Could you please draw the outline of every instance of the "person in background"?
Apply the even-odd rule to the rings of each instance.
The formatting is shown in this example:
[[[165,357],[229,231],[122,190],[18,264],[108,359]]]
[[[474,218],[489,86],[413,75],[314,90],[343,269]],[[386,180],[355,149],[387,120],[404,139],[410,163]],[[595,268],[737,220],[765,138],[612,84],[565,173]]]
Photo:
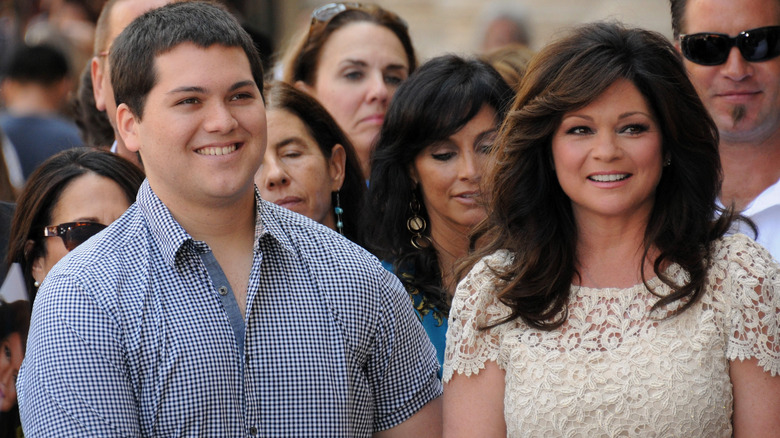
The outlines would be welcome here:
[[[470,436],[477,429],[482,437],[557,436],[776,436],[780,426],[780,268],[767,251],[745,235],[724,236],[736,214],[718,207],[715,200],[721,183],[717,129],[688,78],[678,53],[663,35],[614,23],[588,24],[544,48],[533,60],[496,142],[496,151],[485,179],[488,203],[487,220],[475,230],[472,241],[477,249],[465,260],[460,273],[469,273],[459,283],[451,308],[444,369],[444,424],[446,436]]]
[[[509,44],[504,46],[494,49],[480,56],[480,59],[489,64],[497,70],[513,90],[518,90],[522,79],[533,55],[535,53],[526,46],[518,44]]]
[[[8,303],[0,300],[0,438],[16,438],[21,436],[21,425],[15,387],[20,367],[24,357],[30,319],[30,303],[24,299]]]
[[[768,248],[775,258],[780,257],[780,0],[671,0],[672,28],[676,46],[682,55],[689,77],[718,127],[720,135],[719,149],[724,177],[719,199],[723,205],[734,207],[752,220],[758,228],[757,241]],[[746,231],[744,226],[737,230]]]
[[[439,362],[443,362],[444,344],[450,303],[456,284],[454,273],[455,262],[467,253],[469,232],[484,216],[481,181],[483,165],[514,94],[498,73],[489,65],[481,61],[447,55],[429,60],[401,85],[390,107],[372,158],[372,177],[363,218],[365,226],[365,243],[372,252],[387,263],[401,280],[410,294],[416,311],[437,350]]]
[[[147,175],[134,204],[120,219],[58,263],[46,277],[36,299],[26,355],[17,386],[22,422],[27,436],[43,436],[54,430],[64,436],[216,436],[375,437],[440,436],[440,390],[434,349],[416,319],[401,284],[362,248],[309,219],[259,198],[253,180],[264,155],[266,130],[261,59],[252,40],[232,15],[214,3],[190,1],[173,3],[145,13],[126,27],[111,46],[111,79],[117,103],[117,125],[128,149],[141,154]]]
[[[304,215],[340,233],[362,246],[359,234],[360,216],[363,209],[366,186],[354,148],[328,112],[314,98],[284,82],[276,82],[266,88],[265,93],[268,130],[268,142],[262,163],[255,177],[255,182],[263,199]]]
[[[72,78],[66,57],[57,49],[51,46],[20,46],[12,58],[7,74],[3,80],[1,89],[6,105],[6,111],[0,114],[0,126],[12,143],[20,162],[24,178],[29,177],[33,170],[47,158],[62,150],[83,145],[78,129],[73,121],[62,116],[72,85]]]
[[[114,131],[106,112],[97,109],[93,89],[90,66],[87,64],[80,77],[80,81],[76,95],[71,104],[75,119],[85,145],[110,150],[114,140]]]
[[[144,178],[143,173],[128,161],[114,154],[91,148],[73,148],[52,156],[33,172],[18,198],[9,239],[8,257],[6,267],[13,263],[20,263],[30,301],[34,302],[38,288],[51,268],[69,252],[106,227],[123,214],[135,200],[137,191]]]
[[[122,139],[118,134],[116,123],[116,105],[111,79],[109,61],[109,53],[114,40],[127,25],[146,11],[163,6],[173,0],[107,0],[101,11],[96,24],[94,43],[94,52],[90,62],[90,72],[96,109],[105,112],[114,131],[114,138],[111,147],[111,151],[142,167],[137,154],[131,152],[126,148]]]
[[[370,153],[383,122],[388,107],[397,88],[416,68],[417,62],[406,22],[395,14],[376,5],[344,2],[328,4],[317,9],[312,13],[310,25],[283,57],[283,80],[311,94],[328,110],[355,147],[365,176],[370,178]]]

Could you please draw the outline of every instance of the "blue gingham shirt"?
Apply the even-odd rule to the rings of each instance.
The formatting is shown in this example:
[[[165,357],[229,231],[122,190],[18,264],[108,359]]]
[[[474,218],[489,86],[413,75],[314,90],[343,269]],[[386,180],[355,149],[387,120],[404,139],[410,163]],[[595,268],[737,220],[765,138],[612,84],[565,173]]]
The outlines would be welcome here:
[[[206,244],[192,239],[145,182],[134,205],[111,226],[72,252],[48,274],[36,298],[26,356],[17,385],[25,436],[296,436],[364,436],[398,425],[441,393],[434,350],[413,313],[408,296],[400,283],[363,249],[306,218],[258,199],[253,263],[247,295],[247,317],[242,319],[230,287]]]

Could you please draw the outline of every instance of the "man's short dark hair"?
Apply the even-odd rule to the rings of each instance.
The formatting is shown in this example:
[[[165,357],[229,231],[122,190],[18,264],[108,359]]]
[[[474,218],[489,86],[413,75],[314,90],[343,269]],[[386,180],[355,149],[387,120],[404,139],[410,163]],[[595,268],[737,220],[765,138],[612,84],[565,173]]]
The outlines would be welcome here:
[[[113,43],[110,52],[111,78],[116,104],[125,103],[136,117],[142,118],[146,97],[156,83],[155,58],[183,43],[192,43],[204,49],[216,44],[228,47],[240,47],[246,53],[254,79],[261,93],[263,88],[263,71],[260,57],[252,39],[233,16],[222,7],[214,3],[198,1],[170,3],[160,8],[151,10],[139,17],[123,30]],[[185,64],[181,68],[189,68]]]
[[[6,77],[19,82],[37,83],[46,86],[52,85],[62,80],[70,75],[70,69],[67,57],[63,52],[53,46],[45,45],[38,45],[32,46],[20,45],[15,51],[9,63]]]

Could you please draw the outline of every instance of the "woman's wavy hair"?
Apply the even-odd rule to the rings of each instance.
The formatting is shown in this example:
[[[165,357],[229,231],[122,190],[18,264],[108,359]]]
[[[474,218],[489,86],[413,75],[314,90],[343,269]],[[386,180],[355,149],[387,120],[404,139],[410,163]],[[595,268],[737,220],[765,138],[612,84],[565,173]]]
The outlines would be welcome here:
[[[313,87],[322,50],[330,37],[334,32],[351,23],[358,22],[370,22],[386,28],[393,32],[402,44],[407,57],[410,74],[417,68],[417,60],[406,22],[394,13],[374,4],[365,4],[343,3],[346,7],[344,11],[338,13],[328,20],[323,22],[313,18],[305,32],[297,36],[280,61],[283,69],[283,81],[292,84],[300,80]]]
[[[655,274],[674,291],[653,304],[655,309],[679,300],[683,303],[674,314],[684,311],[703,294],[711,254],[710,243],[726,233],[735,215],[731,209],[720,209],[716,203],[722,180],[718,146],[718,131],[688,78],[678,53],[662,34],[645,30],[628,28],[616,22],[588,24],[573,30],[571,34],[547,46],[532,60],[517,97],[500,131],[489,171],[482,180],[489,191],[488,219],[475,230],[471,240],[472,249],[479,247],[459,268],[459,277],[463,276],[479,259],[500,249],[508,249],[515,256],[510,265],[497,271],[497,293],[500,301],[512,309],[511,314],[497,324],[520,318],[532,327],[548,330],[561,326],[568,316],[566,310],[573,278],[580,275],[576,267],[577,228],[570,200],[563,191],[554,172],[551,141],[565,113],[587,106],[618,80],[625,79],[635,85],[651,107],[661,129],[663,154],[672,163],[663,169],[644,238],[644,259],[652,247],[660,252],[653,265]],[[660,268],[668,263],[677,263],[690,274],[687,284],[675,284]]]
[[[144,179],[144,173],[131,162],[113,153],[89,147],[66,149],[52,156],[45,161],[31,174],[18,198],[10,231],[7,264],[17,263],[21,265],[29,299],[33,302],[37,293],[32,275],[32,267],[35,260],[46,255],[45,238],[43,234],[43,228],[52,224],[52,214],[63,192],[73,180],[88,173],[93,173],[115,181],[122,189],[128,202],[132,204],[135,200],[137,192]]]
[[[366,186],[365,178],[362,173],[355,149],[347,137],[327,111],[315,98],[289,84],[277,81],[266,86],[265,91],[268,111],[275,110],[284,110],[299,118],[317,144],[326,160],[330,160],[334,146],[338,144],[342,145],[345,151],[346,158],[345,167],[345,177],[339,192],[339,199],[344,212],[342,216],[344,235],[354,242],[362,246],[361,236],[359,232],[360,218],[365,198]],[[336,191],[331,194],[331,208],[336,206]]]
[[[495,109],[497,124],[502,121],[514,95],[511,89],[495,69],[485,62],[474,59],[464,59],[455,55],[444,55],[428,61],[400,85],[389,107],[372,156],[371,175],[365,214],[365,241],[368,249],[380,258],[393,263],[397,273],[410,272],[414,278],[405,286],[418,289],[428,301],[446,314],[449,308],[447,294],[443,289],[436,251],[432,246],[422,250],[413,247],[410,240],[412,236],[407,229],[407,220],[413,215],[410,204],[414,195],[421,205],[419,215],[430,223],[419,187],[412,180],[409,172],[415,158],[428,146],[438,141],[446,139],[460,130],[485,106]]]

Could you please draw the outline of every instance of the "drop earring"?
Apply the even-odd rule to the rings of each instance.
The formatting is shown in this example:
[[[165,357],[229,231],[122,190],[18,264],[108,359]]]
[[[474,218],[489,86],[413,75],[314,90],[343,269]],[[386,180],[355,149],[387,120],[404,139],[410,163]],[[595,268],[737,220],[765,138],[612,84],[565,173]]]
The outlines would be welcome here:
[[[344,235],[343,226],[343,217],[342,219],[343,210],[340,204],[340,191],[335,191],[336,199],[336,204],[334,210],[336,217],[336,228],[338,232],[342,235]]]
[[[413,190],[412,194],[412,198],[409,205],[413,215],[407,220],[407,229],[412,234],[411,243],[414,248],[421,250],[429,247],[431,243],[430,238],[423,234],[427,228],[427,223],[424,218],[419,215],[420,209],[420,205]]]

